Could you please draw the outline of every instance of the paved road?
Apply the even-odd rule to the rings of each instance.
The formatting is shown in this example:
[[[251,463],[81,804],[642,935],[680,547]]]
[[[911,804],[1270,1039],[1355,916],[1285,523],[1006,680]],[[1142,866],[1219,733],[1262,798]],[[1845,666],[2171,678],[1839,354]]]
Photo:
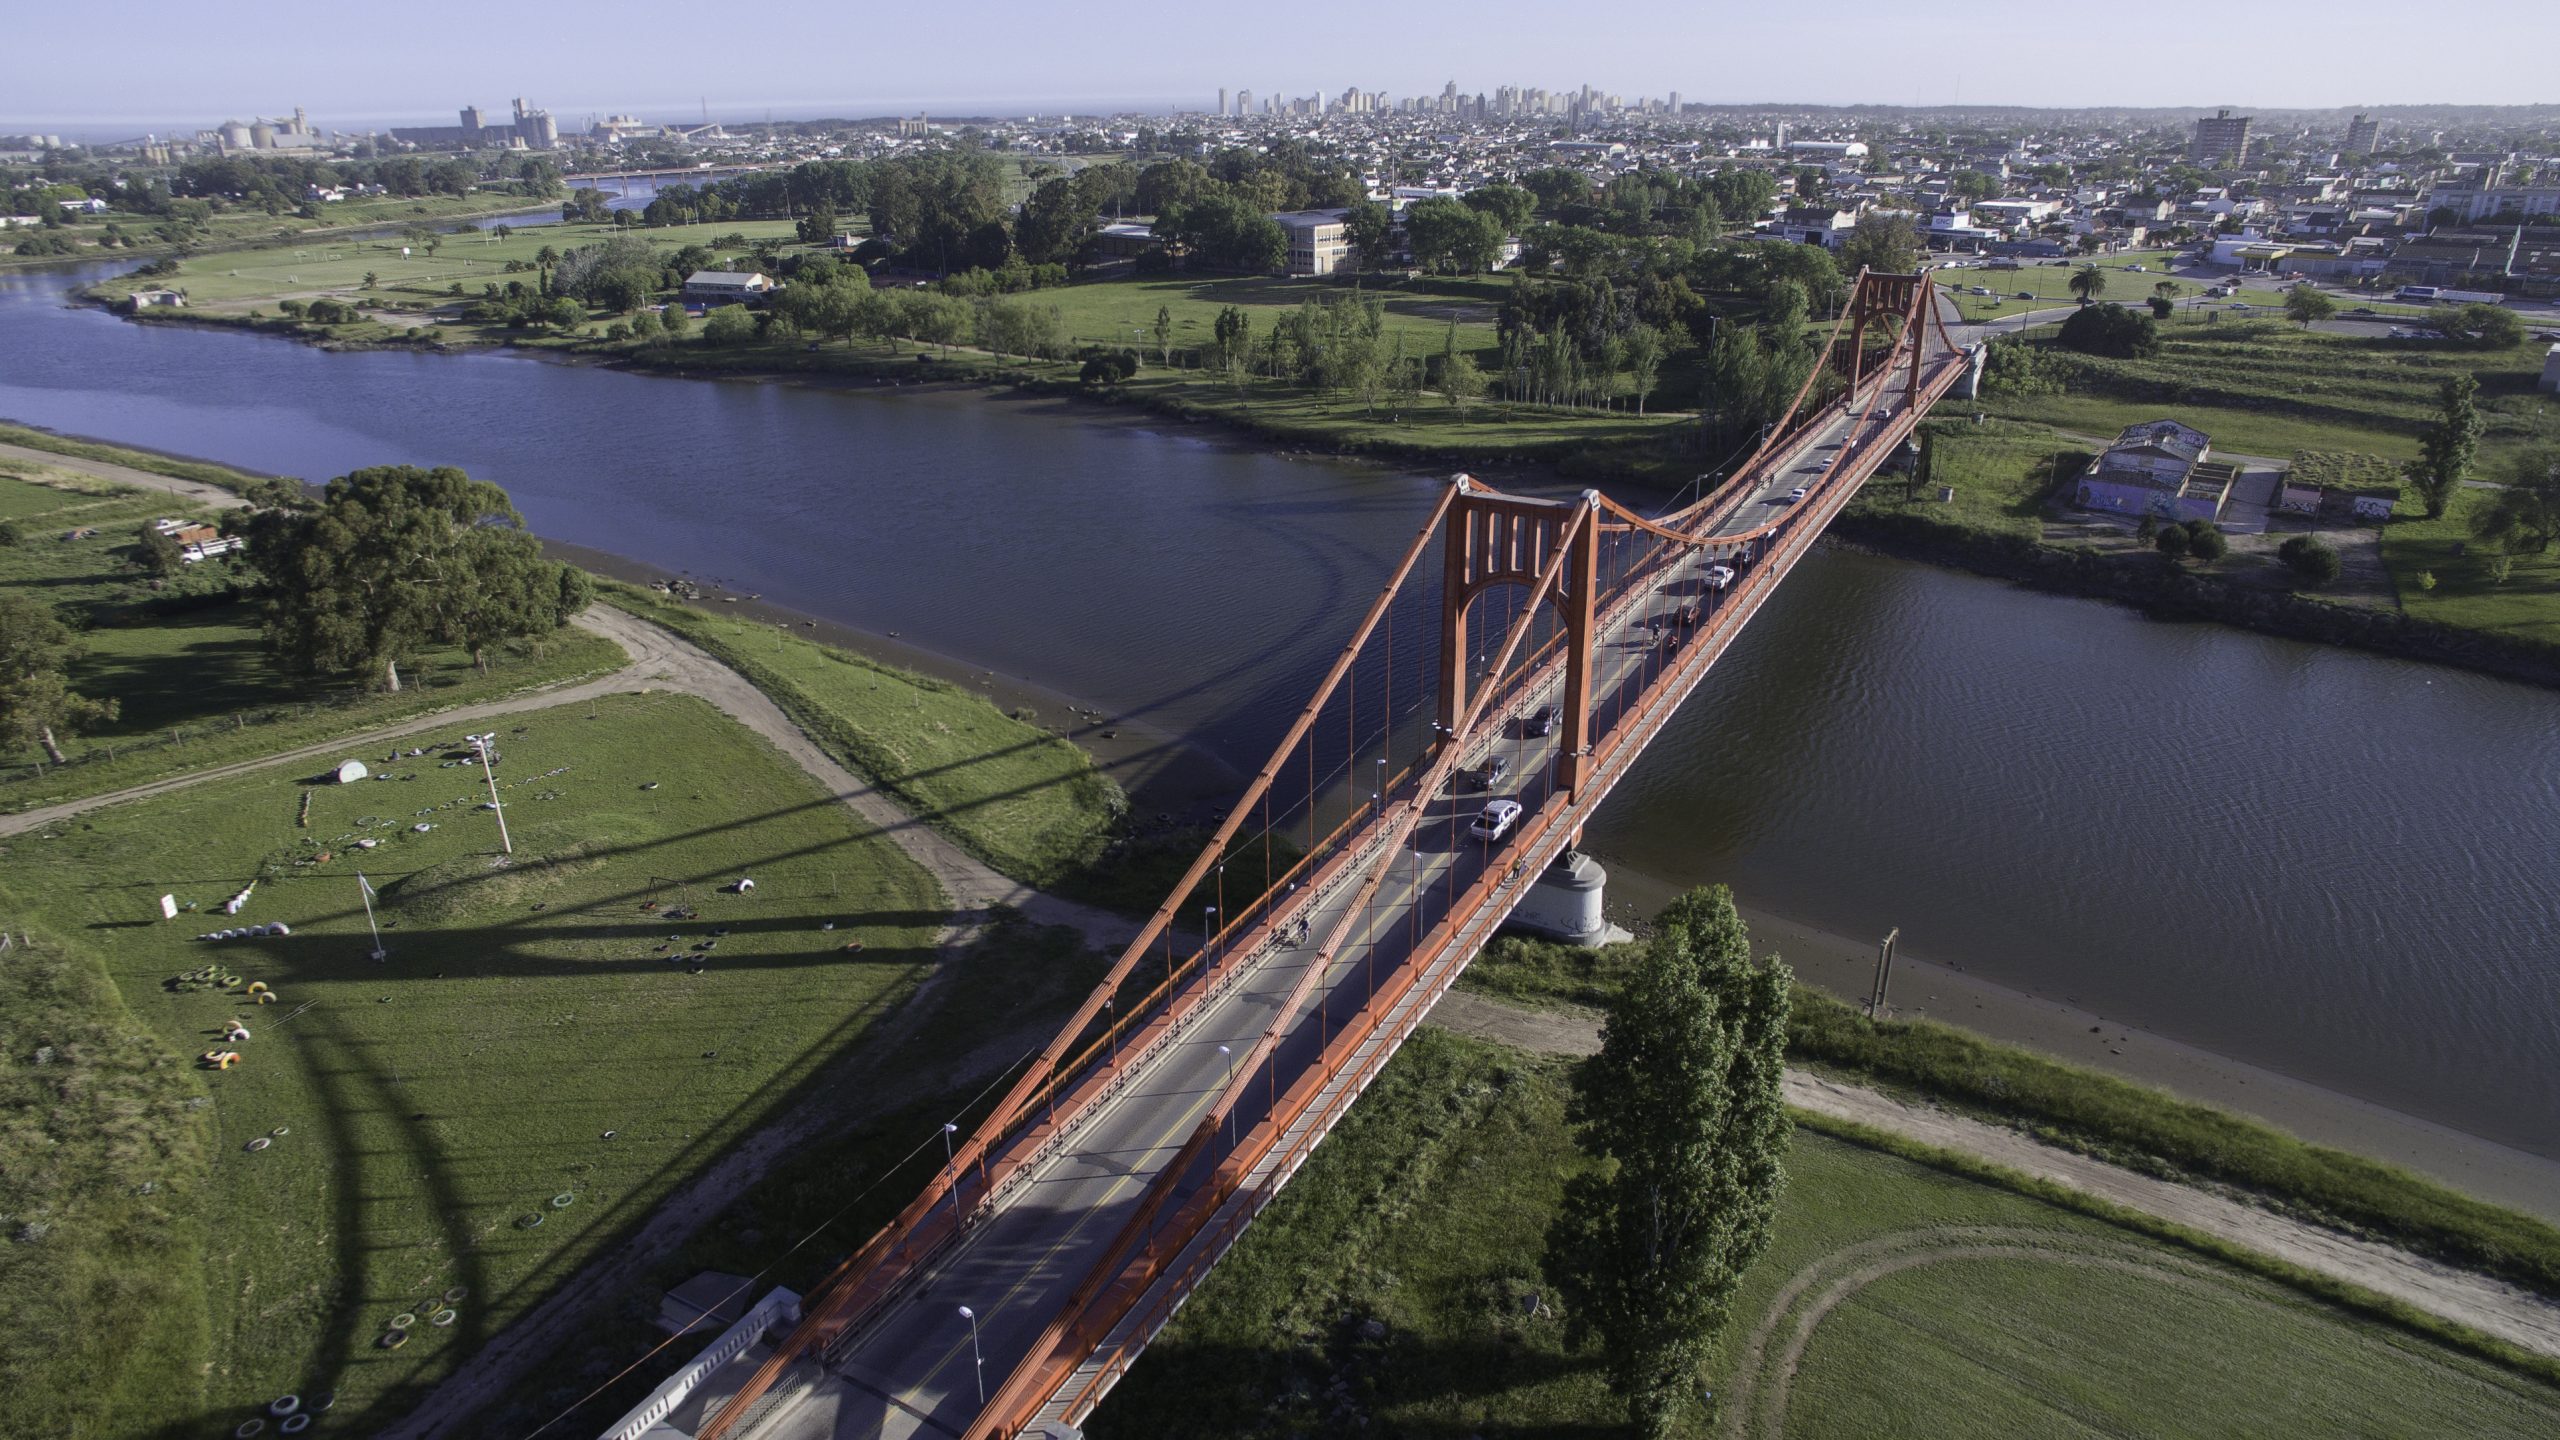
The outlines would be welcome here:
[[[1929,1106],[1909,1104],[1872,1090],[1791,1067],[1785,1078],[1785,1099],[1792,1107],[1880,1129],[2057,1183],[2412,1305],[2541,1354],[2560,1357],[2560,1306],[2513,1286],[2381,1244],[2269,1212],[2194,1186],[2167,1181],[2042,1143],[2023,1133]],[[1585,1012],[1521,1007],[1479,994],[1452,993],[1434,1009],[1431,1019],[1446,1028],[1535,1051],[1573,1055],[1596,1054],[1600,1043],[1598,1018]]]

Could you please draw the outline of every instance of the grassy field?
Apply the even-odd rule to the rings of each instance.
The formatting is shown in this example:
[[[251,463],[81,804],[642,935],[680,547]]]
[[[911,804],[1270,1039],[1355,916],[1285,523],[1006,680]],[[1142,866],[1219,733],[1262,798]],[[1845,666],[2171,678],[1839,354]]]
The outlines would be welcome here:
[[[611,642],[577,629],[500,654],[483,676],[459,652],[430,654],[400,695],[367,695],[283,672],[265,649],[253,603],[227,596],[234,562],[219,558],[189,567],[161,590],[131,559],[137,529],[155,517],[203,517],[177,497],[139,491],[38,463],[0,459],[0,516],[19,527],[21,543],[0,549],[0,584],[40,593],[84,636],[89,653],[70,668],[71,685],[83,694],[120,701],[120,718],[63,741],[72,764],[47,766],[36,753],[0,756],[0,808],[21,808],[117,789],[174,773],[247,759],[406,716],[619,666],[623,652]],[[84,447],[120,461],[146,459],[106,447]]]
[[[2475,629],[2560,643],[2560,548],[2508,556],[2510,570],[2504,582],[2495,579],[2490,564],[2496,552],[2471,536],[2473,514],[2491,501],[2490,491],[2467,487],[2455,495],[2444,517],[2428,521],[2413,500],[2404,497],[2403,515],[2382,530],[2382,552],[2405,609],[2416,616]],[[2432,590],[2420,577],[2433,576]]]
[[[296,238],[321,240],[352,230],[411,223],[446,224],[544,208],[546,203],[520,195],[489,193],[467,196],[380,197],[332,203],[319,207],[319,219],[304,219],[291,214],[271,216],[260,211],[228,210],[215,213],[204,232],[189,243],[197,250],[227,250],[287,243]],[[112,212],[52,231],[76,242],[83,248],[77,256],[22,257],[13,253],[17,242],[33,232],[13,229],[0,244],[0,268],[82,260],[135,258],[168,253],[176,247],[152,237],[159,220],[145,215]],[[110,222],[133,242],[129,247],[99,248]]]
[[[2217,450],[2279,458],[2300,450],[2358,450],[2402,460],[2416,455],[2419,428],[2435,412],[2435,388],[2445,376],[2467,371],[2481,383],[2480,405],[2488,426],[2481,449],[2483,466],[2494,468],[2503,453],[2536,439],[2560,437],[2560,402],[2534,392],[2543,347],[2528,344],[2503,352],[2470,351],[2357,336],[2309,333],[2275,319],[2168,328],[2159,355],[2145,360],[2116,360],[2047,350],[2068,379],[2066,394],[1993,396],[1967,405],[1993,414],[2085,433],[2112,434],[2126,424],[2169,413],[2209,433]]]
[[[2045,499],[2051,492],[2058,466],[2075,473],[2091,452],[2061,440],[2047,427],[1992,422],[1979,427],[1968,424],[1944,426],[1933,443],[1931,484],[1915,488],[1904,485],[1902,477],[1880,476],[1865,486],[1851,504],[1857,510],[1881,514],[1910,509],[1926,514],[1930,519],[2033,542],[2041,538]],[[1955,500],[1944,504],[1936,498],[1939,486],[1954,486]]]
[[[399,779],[310,787],[298,770],[272,770],[121,808],[19,840],[0,864],[0,894],[17,926],[99,968],[165,1058],[191,1065],[236,1018],[253,1030],[237,1069],[179,1068],[174,1078],[211,1102],[196,1112],[158,1100],[124,1127],[168,1149],[171,1180],[205,1185],[201,1256],[169,1262],[203,1298],[205,1343],[190,1363],[89,1371],[42,1347],[80,1322],[60,1304],[5,1332],[12,1372],[39,1380],[8,1395],[31,1414],[85,1412],[101,1389],[136,1391],[139,1408],[229,1425],[277,1393],[336,1390],[359,1429],[391,1415],[747,1130],[912,991],[928,963],[945,902],[922,872],[757,739],[696,700],[660,694],[531,713],[505,728],[501,773],[516,853],[504,864],[475,773],[437,753],[376,764]],[[222,900],[257,880],[239,923],[289,922],[292,936],[205,944]],[[32,1166],[24,1125],[11,1128],[10,1190],[105,1138],[82,1135]],[[376,885],[388,963],[371,962],[357,868]],[[112,1253],[113,1225],[55,1229],[65,1254]],[[190,1177],[182,1153],[193,1125],[210,1126],[209,1164]],[[238,982],[196,989],[178,977],[218,963]],[[196,910],[160,924],[153,900],[166,890]],[[681,922],[643,911],[646,901],[700,908]],[[400,1314],[418,1317],[400,1349],[381,1346]],[[280,1003],[257,1007],[239,986],[267,982]],[[758,880],[751,897],[719,889],[743,874]],[[13,1433],[78,1429],[24,1422]]]
[[[206,484],[245,496],[275,485],[278,481],[209,462],[186,459],[66,437],[47,431],[0,421],[0,443],[47,451],[73,458],[101,461]]]
[[[1204,349],[1212,343],[1215,318],[1224,307],[1240,307],[1251,319],[1256,340],[1267,335],[1274,318],[1318,297],[1354,293],[1354,285],[1329,279],[1288,279],[1268,277],[1179,277],[1162,279],[1120,279],[1072,285],[1036,293],[1032,303],[1057,305],[1065,329],[1081,343],[1132,347],[1152,358],[1156,353],[1152,327],[1159,309],[1170,312],[1175,349]],[[1410,357],[1440,354],[1455,321],[1458,349],[1484,357],[1498,347],[1493,325],[1510,283],[1506,280],[1438,281],[1417,285],[1371,277],[1356,289],[1383,300],[1387,345],[1401,338]]]
[[[1007,874],[1045,886],[1094,859],[1110,836],[1126,803],[1116,787],[1074,743],[1010,715],[956,685],[879,664],[768,625],[708,613],[635,586],[607,583],[609,601],[684,634],[748,676],[839,760]]]
[[[732,236],[791,239],[793,227],[788,221],[731,221],[689,226],[625,228],[608,225],[547,225],[518,229],[500,238],[495,220],[476,233],[442,235],[434,253],[397,234],[295,244],[191,258],[182,262],[178,274],[107,282],[97,289],[108,296],[140,288],[177,288],[187,291],[192,308],[237,312],[260,306],[272,313],[282,298],[351,297],[373,303],[443,303],[457,282],[474,299],[485,284],[528,279],[526,271],[507,272],[509,260],[529,267],[544,247],[564,251],[614,235],[635,236],[668,251]],[[368,272],[377,277],[370,291],[362,284]]]
[[[1725,1409],[1715,1423],[1693,1411],[1686,1434],[1921,1435],[2301,1433],[2535,1435],[2560,1422],[2560,1393],[2269,1283],[2040,1200],[1800,1129],[1772,1249],[1747,1277],[1731,1323],[1700,1381]],[[1622,1418],[1590,1352],[1572,1353],[1537,1263],[1564,1178],[1578,1162],[1563,1126],[1564,1066],[1425,1029],[1088,1423],[1096,1437],[1197,1433],[1261,1436],[1362,1431],[1425,1436],[1607,1432]]]

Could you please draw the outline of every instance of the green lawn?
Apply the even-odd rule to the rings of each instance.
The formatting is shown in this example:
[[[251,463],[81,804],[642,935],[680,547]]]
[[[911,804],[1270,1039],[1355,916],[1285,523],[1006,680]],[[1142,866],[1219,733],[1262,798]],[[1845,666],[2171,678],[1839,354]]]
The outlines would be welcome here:
[[[194,250],[227,250],[287,243],[294,238],[327,239],[331,234],[386,225],[413,223],[445,224],[546,208],[546,203],[523,195],[480,193],[469,196],[380,197],[319,205],[317,219],[304,219],[290,213],[272,216],[253,209],[219,209],[204,230],[189,243]],[[118,259],[169,253],[174,247],[153,237],[160,220],[148,215],[113,212],[50,232],[10,231],[0,242],[0,266],[59,263],[65,258]],[[78,257],[21,257],[14,254],[15,245],[32,233],[57,233],[81,245]],[[117,226],[132,243],[126,248],[101,248],[109,224]]]
[[[1126,806],[1118,789],[1075,744],[945,681],[888,667],[768,625],[706,612],[636,586],[607,585],[610,602],[683,633],[748,676],[839,760],[1007,874],[1045,886],[1096,858]]]
[[[2041,538],[2045,500],[2054,482],[2057,465],[2076,473],[2091,452],[2062,441],[2045,427],[1992,422],[1979,427],[1968,424],[1940,426],[1933,444],[1931,484],[1913,488],[1900,476],[1880,475],[1865,485],[1852,503],[1854,510],[1878,515],[1911,512],[1941,524],[1952,524],[2033,542]],[[1939,486],[1954,486],[1955,500],[1942,503],[1938,498]]]
[[[1171,312],[1173,345],[1178,349],[1205,349],[1212,341],[1215,318],[1225,306],[1241,307],[1251,318],[1254,338],[1266,336],[1275,317],[1316,298],[1351,294],[1355,288],[1348,280],[1253,277],[1183,277],[1090,282],[1037,292],[1029,297],[1032,303],[1058,306],[1065,329],[1081,343],[1127,346],[1154,355],[1153,325],[1159,309]],[[1493,325],[1510,282],[1506,280],[1406,283],[1369,277],[1356,288],[1383,301],[1388,346],[1401,337],[1409,356],[1441,354],[1452,320],[1458,324],[1458,348],[1482,356],[1498,345]]]
[[[2560,1423],[2560,1393],[2243,1273],[2027,1196],[1800,1128],[1772,1247],[1750,1274],[1701,1383],[1756,1428],[1717,1428],[1693,1410],[1683,1434],[1924,1435],[2295,1433],[2537,1435]],[[1411,1043],[1088,1423],[1092,1435],[1379,1433],[1434,1436],[1603,1432],[1622,1420],[1591,1353],[1567,1351],[1554,1295],[1537,1271],[1547,1224],[1577,1158],[1563,1125],[1565,1066],[1426,1028]],[[1785,1362],[1799,1333],[1810,1341],[1790,1386]]]
[[[168,1150],[157,1195],[131,1185],[65,1214],[48,1241],[65,1257],[115,1255],[151,1209],[202,1188],[200,1251],[172,1241],[159,1270],[124,1277],[136,1297],[119,1312],[88,1316],[42,1294],[1,1335],[16,1433],[128,1433],[63,1422],[122,1392],[139,1397],[127,1412],[197,1417],[197,1429],[227,1428],[273,1395],[338,1390],[351,1429],[376,1428],[766,1115],[908,994],[924,973],[946,904],[924,873],[755,737],[691,697],[656,694],[531,713],[504,727],[501,774],[516,854],[503,864],[476,770],[444,759],[364,757],[398,779],[310,787],[300,767],[274,769],[94,815],[14,842],[0,864],[0,894],[17,928],[101,971],[165,1061],[120,1127]],[[117,1136],[10,1122],[0,1211],[33,1214],[26,1191],[74,1160],[120,1179],[153,1167],[88,1153]],[[237,1069],[194,1065],[235,1017],[253,1030]],[[191,938],[221,924],[288,922],[292,936],[209,944]],[[375,884],[389,963],[371,962],[357,868]],[[91,1060],[83,1051],[40,1088],[85,1105]],[[206,1308],[196,1352],[166,1364],[186,1318],[194,1293]],[[223,990],[179,988],[176,978],[213,963],[237,973]],[[89,1348],[47,1358],[47,1338],[98,1330]],[[700,917],[674,922],[641,909],[646,900],[699,906]],[[170,925],[155,918],[161,892],[199,908]],[[379,1344],[403,1312],[420,1318],[402,1349]],[[235,923],[216,909],[254,878],[256,891]],[[209,1125],[209,1164],[188,1159],[189,1135]],[[269,983],[280,1003],[259,1008],[238,987]],[[130,1360],[102,1327],[111,1320],[132,1328]],[[743,874],[758,881],[751,897],[719,890]],[[170,1102],[181,1089],[210,1100],[202,1111]],[[457,1291],[448,1328],[425,1323]]]
[[[726,221],[700,225],[644,228],[603,225],[548,225],[518,229],[501,239],[492,220],[477,233],[442,236],[434,253],[398,234],[324,240],[189,258],[175,275],[105,282],[97,292],[114,296],[140,287],[185,289],[192,307],[235,312],[259,305],[272,314],[279,299],[330,296],[376,303],[447,301],[451,284],[460,283],[469,297],[477,299],[484,284],[539,278],[525,271],[507,272],[509,260],[529,266],[544,247],[565,251],[615,235],[635,236],[668,251],[729,236],[791,239],[794,227],[788,221]],[[364,289],[363,278],[375,274],[375,288]]]
[[[2216,450],[2279,457],[2301,450],[2357,450],[2403,460],[2416,455],[2418,430],[2434,414],[2436,386],[2447,376],[2466,372],[2478,379],[2484,419],[2483,464],[2493,468],[2510,449],[2540,438],[2560,438],[2560,402],[2534,392],[2543,347],[2527,344],[2508,351],[2476,351],[2315,332],[2268,319],[2167,327],[2159,354],[2146,360],[2118,360],[2046,350],[2045,357],[2064,368],[2068,390],[2060,395],[1990,395],[1965,407],[2085,433],[2109,434],[2132,422],[2170,414],[2211,434]]]
[[[32,462],[0,459],[0,513],[22,532],[19,544],[0,549],[0,584],[41,595],[84,636],[89,651],[68,672],[75,691],[122,705],[119,718],[63,740],[71,765],[46,766],[37,751],[0,756],[0,808],[16,809],[123,788],[174,773],[242,760],[440,708],[620,666],[623,652],[610,641],[578,629],[501,652],[483,676],[457,651],[426,656],[400,695],[368,695],[284,672],[265,648],[253,602],[223,595],[234,579],[233,561],[219,558],[186,568],[161,591],[131,559],[137,530],[155,517],[205,518],[186,502]],[[64,539],[76,529],[96,530],[87,538]],[[99,458],[142,459],[109,450]]]
[[[2471,519],[2491,498],[2489,491],[2467,487],[2457,493],[2443,518],[2428,521],[2414,499],[2404,491],[2402,515],[2383,529],[2383,554],[2406,611],[2420,617],[2501,634],[2560,643],[2560,548],[2509,556],[2510,572],[2504,582],[2494,580],[2490,562],[2496,550],[2471,537]],[[2420,576],[2432,575],[2436,584],[2429,590]]]

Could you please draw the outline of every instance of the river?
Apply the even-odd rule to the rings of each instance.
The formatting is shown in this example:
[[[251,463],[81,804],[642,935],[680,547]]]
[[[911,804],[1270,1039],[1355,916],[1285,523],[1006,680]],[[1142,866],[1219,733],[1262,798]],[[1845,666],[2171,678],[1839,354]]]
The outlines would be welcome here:
[[[2205,626],[2176,625],[1905,562],[1828,549],[1806,563],[1606,806],[1588,840],[1612,864],[1673,884],[1726,880],[1754,907],[1848,936],[1899,926],[1913,951],[2342,1092],[2550,1156],[2560,1143],[2560,772],[2552,695],[2503,681]],[[63,302],[88,271],[0,275],[0,417],[314,479],[377,463],[455,464],[505,485],[540,533],[761,592],[767,599],[1026,678],[1195,740],[1248,771],[1301,702],[1435,497],[1439,478],[1263,455],[1200,430],[1098,419],[1076,406],[907,389],[821,389],[641,376],[498,354],[334,353],[238,332],[129,323]],[[1398,617],[1427,635],[1421,605]]]

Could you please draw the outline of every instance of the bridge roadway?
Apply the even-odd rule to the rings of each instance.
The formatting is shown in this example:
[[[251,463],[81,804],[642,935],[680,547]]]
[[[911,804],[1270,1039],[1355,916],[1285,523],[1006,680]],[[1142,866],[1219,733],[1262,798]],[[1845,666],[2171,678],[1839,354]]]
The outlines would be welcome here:
[[[1211,995],[1186,1026],[1013,1185],[1001,1190],[990,1213],[871,1323],[846,1335],[823,1366],[795,1365],[745,1433],[763,1440],[883,1440],[960,1435],[1001,1386],[1139,1208],[1150,1183],[1171,1163],[1264,1033],[1379,859],[1355,835],[1332,874],[1312,870],[1313,898],[1294,897],[1209,966]],[[1381,807],[1427,806],[1410,850],[1400,850],[1368,910],[1275,1050],[1270,1071],[1255,1071],[1232,1125],[1248,1130],[1268,1115],[1268,1097],[1311,1069],[1335,1024],[1450,918],[1452,904],[1491,868],[1542,867],[1564,845],[1561,836],[1519,855],[1520,832],[1494,843],[1470,837],[1466,825],[1491,797],[1519,800],[1526,831],[1549,797],[1562,725],[1551,736],[1528,736],[1518,717],[1555,696],[1562,668],[1551,661],[1511,697],[1495,739],[1465,757],[1471,766],[1498,747],[1512,765],[1494,791],[1414,797],[1410,778]],[[1605,613],[1595,655],[1593,745],[1597,750],[1681,647],[1716,631],[1725,597],[1702,582],[1711,552],[1664,565]],[[1764,469],[1760,479],[1692,533],[1707,537],[1750,531],[1786,514],[1791,488],[1816,485],[1831,464],[1868,471],[1900,401],[1898,375],[1881,382],[1856,414],[1839,407]],[[763,1351],[742,1358],[730,1383],[708,1383],[663,1434],[688,1434]],[[1201,1184],[1224,1146],[1195,1163],[1186,1185]],[[1693,630],[1672,618],[1691,602],[1701,607]],[[1117,1377],[1113,1372],[1087,1382],[1094,1399]]]

